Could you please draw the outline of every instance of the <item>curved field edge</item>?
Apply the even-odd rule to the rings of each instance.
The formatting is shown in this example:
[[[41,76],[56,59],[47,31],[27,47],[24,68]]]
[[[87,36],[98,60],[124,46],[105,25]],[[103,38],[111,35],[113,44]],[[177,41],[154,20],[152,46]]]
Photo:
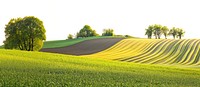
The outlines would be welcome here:
[[[153,39],[123,39],[123,40],[119,42],[113,46],[101,52],[90,55],[85,55],[85,57],[103,58],[108,59],[117,60],[127,62],[143,63],[154,64],[164,64],[169,65],[167,64],[174,65],[186,65],[186,66],[190,65],[199,66],[200,64],[200,40],[196,39],[175,40],[165,39],[157,40]]]
[[[190,68],[175,66],[161,66],[157,65],[139,64],[123,62],[113,61],[104,59],[96,58],[90,58],[75,56],[56,54],[37,52],[29,52],[10,50],[4,50],[0,49],[0,86],[140,86],[138,87],[145,86],[166,86],[173,87],[177,86],[181,87],[188,86],[192,87],[193,86],[200,86],[200,68]]]
[[[82,55],[91,54],[103,51],[103,50],[107,49],[115,44],[120,41],[124,39],[122,38],[103,38],[99,39],[94,39],[80,42],[76,44],[65,47],[55,48],[44,48],[39,51],[46,52],[57,53],[61,54],[76,55]]]
[[[44,42],[43,48],[53,48],[64,47],[79,43],[80,42],[88,40],[96,39],[105,38],[124,38],[126,37],[114,36],[99,36],[95,37],[88,37],[84,38],[72,39],[63,40],[49,41]]]

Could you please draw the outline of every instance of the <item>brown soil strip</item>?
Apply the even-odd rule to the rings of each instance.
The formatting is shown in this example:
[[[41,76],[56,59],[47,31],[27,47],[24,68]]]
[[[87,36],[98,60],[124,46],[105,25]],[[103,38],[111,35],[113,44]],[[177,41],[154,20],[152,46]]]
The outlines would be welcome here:
[[[104,50],[112,46],[118,42],[122,40],[122,38],[105,38],[103,39],[97,39],[84,41],[70,46],[58,48],[45,48],[40,50],[40,51],[45,52],[58,53],[63,54],[78,55],[84,55],[96,53]]]

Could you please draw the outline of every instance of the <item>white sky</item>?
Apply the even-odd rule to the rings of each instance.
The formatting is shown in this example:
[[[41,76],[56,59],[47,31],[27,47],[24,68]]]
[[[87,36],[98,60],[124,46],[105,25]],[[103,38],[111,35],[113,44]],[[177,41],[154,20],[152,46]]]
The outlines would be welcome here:
[[[7,24],[11,18],[21,17],[28,16],[33,16],[37,17],[43,21],[46,29],[47,40],[55,40],[66,39],[69,33],[74,34],[77,32],[86,24],[90,25],[94,29],[101,35],[103,28],[113,28],[116,34],[127,34],[138,37],[144,37],[145,29],[149,25],[154,24],[158,24],[165,25],[171,28],[173,26],[182,28],[186,31],[185,38],[200,38],[200,29],[198,29],[200,26],[200,0],[1,0],[0,3],[0,45],[5,38],[4,36],[5,24]]]

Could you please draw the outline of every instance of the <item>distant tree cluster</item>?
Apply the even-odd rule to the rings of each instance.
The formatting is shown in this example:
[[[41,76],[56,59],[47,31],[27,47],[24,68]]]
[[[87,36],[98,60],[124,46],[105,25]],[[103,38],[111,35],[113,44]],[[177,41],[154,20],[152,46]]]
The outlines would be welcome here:
[[[112,29],[104,29],[102,35],[103,36],[114,36],[114,30]]]
[[[46,31],[43,25],[43,22],[37,18],[33,16],[26,16],[28,17],[21,18],[11,19],[7,25],[6,24],[5,30],[5,34],[6,40],[4,42],[5,49],[17,49],[31,51],[37,51],[41,49],[43,45],[43,40],[46,40],[46,36],[45,33]]]
[[[147,29],[144,30],[146,30],[145,35],[148,35],[146,36],[150,39],[153,37],[151,36],[155,36],[155,39],[160,39],[163,34],[166,40],[167,38],[168,35],[172,35],[174,39],[175,39],[177,36],[180,40],[183,35],[184,35],[185,31],[184,30],[180,28],[176,28],[174,27],[171,29],[170,30],[167,26],[163,26],[158,24],[153,24],[155,25],[149,25]]]
[[[73,35],[71,34],[69,34],[68,37],[68,39],[73,39]]]
[[[89,25],[85,25],[77,34],[76,36],[77,38],[81,37],[81,38],[85,37],[98,36],[98,35],[95,30],[92,29]]]

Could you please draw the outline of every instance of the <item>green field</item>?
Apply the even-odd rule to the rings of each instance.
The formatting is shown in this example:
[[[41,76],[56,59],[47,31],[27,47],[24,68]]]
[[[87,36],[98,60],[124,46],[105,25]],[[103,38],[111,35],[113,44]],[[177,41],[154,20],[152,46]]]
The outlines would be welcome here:
[[[120,86],[133,87],[131,86],[142,87],[146,86],[155,87],[165,86],[168,87],[200,87],[200,45],[200,40],[195,39],[185,40],[167,40],[163,39],[159,40],[151,39],[124,39],[119,42],[111,47],[103,51],[94,54],[78,56],[66,55],[49,53],[39,52],[30,52],[14,50],[10,50],[0,49],[0,87],[9,86],[41,86],[39,87],[48,86],[74,86],[76,87],[81,86],[85,87],[86,86],[98,87],[107,86],[114,86],[112,87]],[[45,42],[46,48],[60,47],[72,45],[82,41],[99,38],[108,38],[106,37],[92,37],[90,38],[86,38],[70,40],[56,41]]]
[[[200,86],[200,68],[194,68],[190,67],[190,68],[179,66],[165,66],[157,65],[139,64],[123,62],[113,61],[105,59],[93,58],[80,57],[76,56],[64,55],[47,53],[37,52],[30,52],[10,50],[6,50],[0,49],[0,86],[77,86],[101,86],[99,87],[106,86],[136,86],[140,87],[147,86],[167,86],[172,87],[176,86],[180,87],[193,86]]]
[[[1,46],[0,45],[0,49],[3,49],[5,47]]]
[[[64,47],[72,45],[83,41],[95,39],[104,38],[123,38],[125,37],[117,36],[99,36],[95,37],[91,37],[83,38],[74,39],[62,40],[52,41],[48,41],[44,42],[43,48],[51,48]]]

